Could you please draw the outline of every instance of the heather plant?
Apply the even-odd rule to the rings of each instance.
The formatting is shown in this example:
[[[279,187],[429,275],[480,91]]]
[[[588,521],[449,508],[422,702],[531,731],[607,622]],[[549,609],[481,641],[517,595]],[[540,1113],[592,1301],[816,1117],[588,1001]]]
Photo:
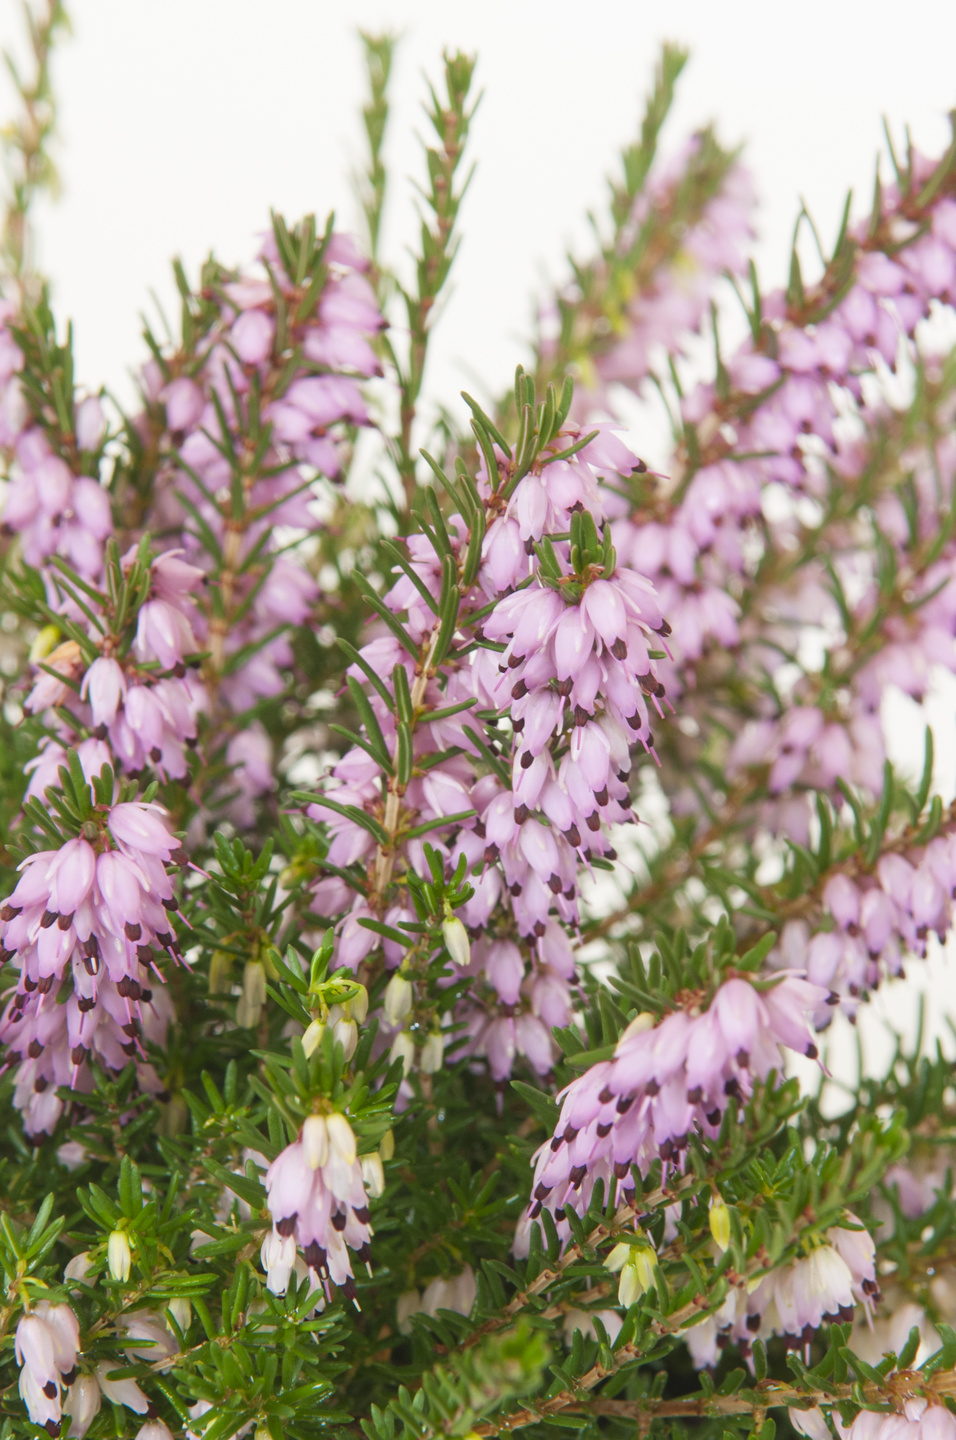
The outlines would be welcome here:
[[[34,261],[32,201],[52,181],[50,51],[66,17],[55,0],[27,12],[33,73],[14,72],[23,112],[6,129],[9,177],[0,308],[0,754],[1,1151],[0,1437],[392,1440],[558,1433],[853,1440],[956,1440],[956,1094],[944,1048],[897,1039],[889,1066],[838,1086],[826,1066],[830,1046],[877,990],[948,941],[956,895],[956,807],[935,786],[933,732],[912,774],[888,760],[887,694],[924,706],[935,677],[956,671],[956,353],[946,346],[956,304],[956,144],[938,159],[890,146],[867,214],[848,203],[835,245],[809,264],[800,213],[786,290],[763,289],[752,261],[753,189],[740,157],[708,130],[665,155],[658,144],[685,55],[666,46],[590,255],[573,258],[496,402],[436,413],[428,398],[430,339],[457,249],[475,93],[472,58],[450,53],[429,95],[418,248],[407,276],[380,248],[392,40],[363,36],[369,79],[360,238],[333,220],[270,218],[239,269],[210,258],[192,279],[178,263],[179,331],[146,334],[134,406],[75,376],[71,336]],[[641,458],[640,420],[654,402],[671,417],[671,458],[658,470]]]

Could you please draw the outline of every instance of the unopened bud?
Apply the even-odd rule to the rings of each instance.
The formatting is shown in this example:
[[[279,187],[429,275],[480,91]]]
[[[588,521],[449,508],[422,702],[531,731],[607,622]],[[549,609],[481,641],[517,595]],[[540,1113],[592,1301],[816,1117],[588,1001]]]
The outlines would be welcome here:
[[[444,1042],[441,1033],[436,1031],[429,1034],[422,1047],[419,1064],[422,1071],[427,1074],[435,1074],[442,1068],[443,1060]]]
[[[55,625],[49,624],[40,630],[34,640],[29,652],[29,660],[31,664],[36,664],[47,657],[56,646],[60,636],[60,631]]]
[[[606,1268],[613,1272],[620,1271],[618,1296],[620,1304],[626,1307],[634,1303],[654,1282],[654,1252],[648,1244],[631,1245],[619,1242],[611,1251],[605,1261]]]
[[[406,1031],[399,1031],[393,1041],[390,1053],[390,1059],[393,1063],[397,1059],[401,1059],[406,1077],[413,1070],[415,1046],[411,1036]]]
[[[357,1048],[358,1038],[358,1028],[355,1020],[342,1018],[333,1025],[333,1034],[336,1041],[342,1046],[345,1061],[349,1061]]]
[[[329,1133],[325,1119],[318,1115],[310,1115],[304,1122],[301,1134],[302,1151],[307,1165],[314,1170],[326,1165],[329,1154]]]
[[[394,1156],[395,1150],[394,1133],[390,1128],[383,1135],[379,1145],[379,1152],[384,1162],[389,1162]]]
[[[132,1255],[128,1238],[124,1231],[114,1230],[109,1237],[107,1247],[107,1260],[110,1273],[113,1279],[123,1282],[127,1281],[130,1275]]]
[[[266,998],[266,975],[264,966],[259,961],[248,961],[244,967],[242,993],[237,1004],[236,1019],[237,1025],[243,1028],[253,1028],[258,1024]]]
[[[625,1041],[645,1032],[654,1027],[657,1018],[650,1012],[639,1012],[629,1023],[621,1035],[617,1043],[618,1047]]]
[[[191,1322],[192,1313],[190,1302],[186,1298],[178,1297],[169,1301],[167,1308],[183,1335],[187,1331]]]
[[[312,1020],[301,1037],[301,1041],[306,1057],[310,1059],[319,1046],[326,1027],[323,1023],[317,1020]]]
[[[361,1157],[362,1178],[368,1194],[372,1198],[377,1198],[383,1194],[385,1187],[385,1177],[381,1158],[378,1152],[374,1152]]]
[[[456,964],[463,968],[468,968],[471,959],[470,942],[464,925],[456,916],[448,915],[444,920],[442,926],[443,939],[450,958]]]
[[[396,1306],[397,1324],[399,1332],[403,1334],[410,1334],[412,1329],[410,1322],[413,1315],[422,1312],[422,1298],[420,1293],[416,1288],[401,1294],[398,1298]]]
[[[645,1291],[646,1287],[643,1283],[637,1266],[630,1262],[622,1268],[619,1279],[618,1300],[620,1305],[626,1308],[635,1303]]]
[[[226,952],[222,950],[214,950],[211,956],[209,970],[208,985],[209,993],[213,995],[228,994],[230,987],[230,975],[232,963],[232,957]]]
[[[709,1227],[713,1238],[721,1251],[726,1251],[729,1245],[731,1236],[730,1213],[726,1205],[719,1195],[712,1199],[709,1211]]]
[[[383,1006],[385,1018],[390,1026],[398,1027],[403,1024],[411,1009],[413,998],[413,988],[410,982],[397,971],[391,978],[384,993]]]
[[[368,990],[363,986],[358,986],[357,992],[349,1001],[349,1008],[352,1016],[360,1025],[365,1021],[368,1011]]]

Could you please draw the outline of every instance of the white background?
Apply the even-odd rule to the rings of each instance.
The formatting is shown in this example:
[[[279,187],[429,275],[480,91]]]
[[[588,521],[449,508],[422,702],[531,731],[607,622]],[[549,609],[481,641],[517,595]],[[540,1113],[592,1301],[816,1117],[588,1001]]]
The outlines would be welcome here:
[[[620,147],[633,136],[661,40],[673,37],[692,48],[668,137],[672,145],[712,118],[726,144],[744,143],[762,201],[759,263],[767,279],[782,279],[799,195],[804,197],[831,242],[848,185],[868,206],[884,112],[897,132],[908,121],[920,146],[937,153],[948,141],[947,111],[956,104],[956,5],[940,0],[671,0],[651,5],[647,0],[480,0],[68,0],[75,32],[54,63],[61,108],[61,202],[43,213],[42,255],[61,314],[75,318],[80,376],[117,385],[142,354],[138,319],[151,287],[170,297],[169,258],[180,253],[192,273],[210,247],[230,264],[245,260],[273,205],[291,217],[333,209],[350,226],[358,219],[347,176],[362,152],[358,110],[364,91],[358,27],[402,32],[394,81],[394,120],[389,151],[395,177],[386,235],[394,255],[413,237],[409,176],[423,176],[414,136],[421,129],[422,69],[436,78],[443,46],[478,52],[483,100],[473,127],[478,168],[464,214],[465,237],[443,333],[437,337],[431,391],[451,403],[464,384],[507,385],[529,330],[532,296],[542,276],[561,277],[566,247],[587,248],[586,210],[601,208]],[[6,40],[18,32],[16,0],[0,0],[0,32]]]
[[[128,400],[128,371],[144,359],[138,313],[151,310],[150,290],[172,303],[169,259],[179,253],[191,274],[211,247],[228,264],[247,260],[273,206],[292,219],[311,209],[354,228],[358,214],[347,177],[363,154],[359,115],[364,83],[357,27],[403,33],[393,79],[394,115],[387,155],[395,178],[386,219],[386,255],[398,256],[415,235],[409,176],[423,176],[414,133],[423,131],[421,71],[438,79],[442,47],[475,50],[484,97],[474,123],[472,154],[479,166],[463,214],[465,237],[445,318],[434,345],[427,385],[433,398],[454,406],[462,386],[487,395],[501,390],[526,352],[534,294],[548,276],[559,280],[567,247],[587,253],[586,210],[603,211],[607,177],[635,130],[660,43],[673,37],[693,50],[665,142],[671,146],[712,118],[725,144],[743,143],[761,201],[757,258],[765,283],[784,279],[798,197],[804,197],[827,242],[833,240],[848,185],[868,207],[883,114],[898,137],[907,121],[919,148],[938,154],[950,138],[946,112],[956,104],[956,4],[944,0],[672,0],[668,3],[542,0],[354,0],[71,0],[74,35],[54,62],[60,109],[62,198],[41,208],[41,264],[52,279],[56,312],[75,321],[79,379],[96,388],[103,380]],[[939,780],[951,791],[955,761],[953,686],[932,713],[943,761]],[[14,0],[0,0],[0,39],[17,45],[18,22]],[[904,1012],[898,987],[888,988],[872,1008],[874,1019]],[[910,968],[937,995],[943,981],[942,959]],[[868,1045],[879,1047],[878,1025],[870,1023]]]

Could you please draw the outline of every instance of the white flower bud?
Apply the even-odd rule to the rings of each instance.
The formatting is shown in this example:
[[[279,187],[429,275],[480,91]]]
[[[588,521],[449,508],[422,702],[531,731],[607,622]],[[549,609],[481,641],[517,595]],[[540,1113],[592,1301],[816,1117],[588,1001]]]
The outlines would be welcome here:
[[[294,1236],[282,1237],[273,1229],[264,1238],[260,1251],[260,1260],[267,1274],[267,1287],[271,1293],[280,1295],[285,1293],[288,1287],[289,1279],[296,1261],[296,1242]]]
[[[333,1034],[336,1041],[342,1046],[345,1060],[349,1061],[357,1048],[358,1038],[358,1029],[355,1020],[343,1019],[337,1020],[333,1027]]]
[[[435,1074],[442,1068],[443,1061],[444,1041],[440,1032],[431,1032],[427,1037],[421,1050],[420,1061],[420,1069],[427,1074]]]
[[[636,1265],[630,1262],[623,1267],[620,1273],[618,1295],[619,1304],[626,1308],[633,1304],[644,1293],[645,1287],[642,1282]]]
[[[410,982],[397,971],[391,978],[385,990],[383,1004],[385,1018],[390,1026],[399,1027],[403,1024],[411,1009],[413,998],[413,988]]]
[[[118,1380],[109,1379],[111,1372],[119,1368],[114,1361],[105,1361],[96,1367],[96,1379],[103,1394],[113,1403],[124,1406],[139,1414],[145,1414],[149,1408],[150,1402],[135,1380],[131,1378]]]
[[[77,1141],[68,1141],[59,1146],[56,1151],[56,1157],[58,1162],[71,1172],[81,1167],[88,1158],[87,1148],[81,1143]]]
[[[619,1243],[614,1246],[605,1259],[605,1268],[612,1273],[617,1273],[627,1262],[630,1256],[632,1247],[625,1243]]]
[[[131,1268],[131,1250],[128,1238],[125,1232],[115,1229],[109,1236],[107,1248],[107,1256],[108,1266],[111,1276],[116,1280],[124,1282],[128,1280]]]
[[[150,1421],[143,1425],[137,1433],[136,1440],[173,1440],[172,1434],[168,1427],[159,1419]]]
[[[379,1152],[383,1161],[388,1162],[393,1158],[395,1152],[394,1133],[390,1128],[383,1135],[379,1145]]]
[[[464,925],[456,916],[448,915],[444,920],[442,926],[443,939],[450,958],[456,964],[463,968],[469,967],[471,958],[470,943],[468,935]]]
[[[310,1059],[319,1046],[326,1027],[323,1023],[314,1019],[308,1026],[301,1037],[301,1041],[306,1057]]]
[[[634,1303],[654,1282],[654,1252],[648,1244],[631,1245],[626,1243],[619,1243],[612,1250],[605,1260],[605,1267],[612,1272],[620,1271],[618,1298],[620,1304],[626,1307]]]
[[[329,1155],[329,1131],[324,1117],[317,1115],[310,1115],[304,1122],[301,1134],[302,1149],[305,1160],[310,1169],[315,1170],[325,1165]]]
[[[107,423],[99,397],[95,396],[88,396],[80,402],[76,409],[75,420],[75,431],[77,447],[81,450],[97,451],[106,433]]]
[[[178,1297],[169,1301],[167,1308],[182,1333],[186,1333],[191,1322],[192,1314],[191,1305],[187,1298]]]
[[[406,1031],[400,1031],[395,1035],[390,1052],[390,1061],[394,1062],[397,1059],[401,1059],[403,1066],[403,1071],[406,1076],[412,1072],[414,1065],[415,1046],[411,1036]]]
[[[400,1333],[405,1334],[411,1333],[411,1327],[410,1320],[413,1315],[422,1311],[422,1298],[418,1289],[412,1289],[399,1296],[396,1307],[398,1328]]]
[[[377,1198],[384,1193],[385,1185],[384,1171],[381,1158],[378,1152],[374,1152],[361,1157],[362,1178],[368,1194],[372,1198]]]

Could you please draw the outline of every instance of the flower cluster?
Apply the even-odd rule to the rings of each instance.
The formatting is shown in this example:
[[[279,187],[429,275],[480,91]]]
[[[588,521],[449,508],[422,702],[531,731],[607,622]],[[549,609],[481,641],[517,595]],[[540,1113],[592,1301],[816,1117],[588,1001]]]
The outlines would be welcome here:
[[[143,597],[134,616],[118,615],[107,594],[101,592],[95,609],[86,597],[86,616],[79,612],[67,589],[58,592],[58,609],[75,627],[82,621],[87,634],[83,644],[71,638],[44,655],[42,646],[34,647],[36,678],[24,707],[45,718],[51,734],[39,756],[33,791],[41,795],[46,777],[55,774],[64,744],[74,744],[84,732],[104,743],[112,767],[133,775],[151,767],[163,778],[183,779],[187,772],[187,751],[198,744],[197,716],[206,708],[205,690],[190,663],[198,651],[196,593],[203,573],[172,551],[157,556],[148,566],[136,550],[131,550],[115,568],[130,589],[139,590]],[[65,712],[76,719],[71,727]]]
[[[929,938],[934,935],[943,941],[951,928],[956,887],[956,834],[938,834],[925,847],[914,847],[902,853],[889,849],[878,858],[873,872],[852,875],[839,871],[828,879],[821,894],[827,926],[812,934],[806,920],[789,921],[782,931],[780,945],[772,959],[783,965],[796,961],[805,967],[808,980],[828,992],[826,1005],[814,1013],[814,1024],[823,1029],[829,1018],[827,1007],[841,1001],[852,1014],[863,997],[885,977],[901,974],[906,954],[925,958]]]
[[[90,1371],[78,1370],[80,1337],[77,1319],[70,1305],[41,1301],[18,1322],[15,1338],[16,1357],[20,1365],[19,1391],[31,1420],[44,1428],[52,1438],[60,1435],[64,1418],[69,1422],[69,1434],[81,1440],[100,1411],[102,1398],[152,1418],[138,1432],[137,1440],[166,1440],[171,1435],[167,1427],[156,1419],[156,1410],[134,1378],[111,1378],[118,1365],[105,1360]],[[175,1341],[161,1319],[146,1312],[134,1312],[125,1317],[120,1338],[129,1360],[166,1358],[175,1351]]]
[[[66,456],[42,424],[34,420],[20,377],[26,361],[14,330],[18,310],[11,300],[0,299],[0,449],[9,459],[11,479],[1,518],[5,533],[19,535],[27,563],[39,569],[55,553],[68,560],[81,575],[94,580],[101,572],[104,543],[113,532],[109,495],[99,482],[98,469],[107,427],[100,398],[90,395],[76,404],[71,445]]]
[[[349,1248],[366,1264],[371,1262],[369,1210],[362,1165],[357,1155],[356,1137],[345,1115],[335,1112],[325,1115],[310,1115],[304,1122],[297,1140],[285,1148],[267,1170],[266,1185],[273,1228],[262,1244],[261,1258],[271,1292],[284,1294],[294,1269],[298,1248],[302,1250],[313,1290],[323,1288],[328,1295],[330,1283],[340,1287],[347,1297],[357,1303]]]
[[[824,990],[790,974],[762,994],[743,976],[723,981],[705,1008],[703,997],[669,1013],[658,1024],[649,1012],[636,1016],[618,1042],[612,1059],[595,1064],[561,1093],[562,1106],[553,1137],[536,1151],[532,1202],[519,1224],[514,1248],[519,1256],[528,1253],[531,1226],[546,1206],[557,1222],[558,1234],[566,1241],[571,1234],[565,1211],[585,1212],[598,1179],[604,1184],[606,1195],[623,1197],[634,1188],[632,1168],[644,1175],[658,1158],[668,1167],[681,1167],[681,1155],[693,1130],[713,1138],[719,1131],[728,1098],[747,1099],[756,1083],[781,1066],[780,1045],[813,1057],[817,1053],[805,1015],[826,1000]]]
[[[0,911],[0,954],[18,970],[17,986],[0,1019],[0,1038],[18,1062],[14,1100],[28,1133],[51,1132],[64,1108],[57,1087],[83,1092],[92,1088],[89,1059],[116,1072],[135,1059],[141,1087],[158,1093],[163,1087],[146,1055],[145,1044],[162,1044],[171,1012],[156,954],[180,957],[169,914],[178,908],[167,866],[184,858],[159,806],[137,802],[114,804],[84,824],[82,832],[55,850],[38,851],[21,864],[19,881]],[[66,1003],[60,1003],[63,984],[67,987]]]
[[[147,402],[159,413],[167,454],[145,522],[153,532],[175,534],[212,583],[198,632],[208,656],[205,668],[226,721],[285,691],[292,655],[288,632],[311,616],[319,590],[306,554],[289,542],[317,531],[322,515],[320,479],[338,480],[350,433],[371,422],[360,381],[382,372],[371,342],[385,323],[364,271],[368,266],[349,236],[331,231],[317,241],[313,229],[292,235],[279,226],[261,245],[258,269],[239,275],[217,272],[205,289],[213,297],[204,338],[187,368],[152,361],[144,375]],[[235,729],[226,757],[240,791],[231,815],[245,825],[252,820],[251,800],[273,787],[271,744],[262,725]],[[150,410],[137,423],[148,434]]]
[[[846,1218],[858,1228],[832,1227],[805,1255],[768,1273],[756,1286],[733,1287],[717,1313],[687,1330],[684,1335],[697,1368],[716,1365],[720,1351],[732,1344],[747,1357],[754,1339],[766,1339],[780,1334],[790,1349],[808,1346],[822,1324],[851,1321],[857,1304],[862,1305],[868,1316],[881,1296],[875,1268],[874,1241],[852,1213]]]

